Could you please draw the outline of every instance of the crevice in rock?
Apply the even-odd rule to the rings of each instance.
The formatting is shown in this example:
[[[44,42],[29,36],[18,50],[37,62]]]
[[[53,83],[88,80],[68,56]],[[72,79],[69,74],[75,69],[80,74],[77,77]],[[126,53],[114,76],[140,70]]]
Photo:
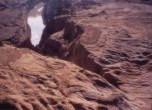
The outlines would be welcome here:
[[[61,17],[54,19],[50,21],[49,22],[44,29],[43,32],[40,42],[38,46],[40,48],[42,48],[44,44],[51,35],[62,30],[63,30],[67,20],[68,20],[69,16],[64,16],[66,17]]]
[[[71,103],[75,109],[76,110],[86,110],[83,106],[82,104],[74,103],[71,102]]]
[[[0,102],[0,110],[18,110],[16,106],[13,104],[9,102]]]

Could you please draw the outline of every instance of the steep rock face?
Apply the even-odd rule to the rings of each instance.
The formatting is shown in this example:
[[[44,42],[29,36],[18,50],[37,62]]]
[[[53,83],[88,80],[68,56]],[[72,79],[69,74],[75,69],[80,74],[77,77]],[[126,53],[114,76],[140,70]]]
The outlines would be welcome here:
[[[16,48],[8,45],[4,45],[0,47],[0,53],[0,109],[5,110],[118,110],[121,108],[127,108],[124,110],[130,110],[130,106],[135,106],[130,103],[127,98],[127,94],[119,89],[112,85],[102,77],[92,72],[90,72],[79,67],[72,63],[53,58],[44,57],[30,50],[22,48],[23,49]]]
[[[15,45],[25,45],[30,47],[31,46],[30,39],[31,35],[30,34],[30,29],[27,23],[27,15],[30,10],[37,4],[42,1],[40,0],[1,0],[0,3],[0,41],[7,41]]]
[[[47,24],[50,20],[51,16],[52,18],[57,14],[61,14],[60,11],[63,14],[71,13],[73,8],[74,10],[77,8],[80,9],[80,7],[82,7],[87,4],[87,5],[101,3],[105,2],[104,0],[76,0],[78,1],[72,0],[1,0],[0,3],[0,41],[8,41],[13,44],[16,45],[26,45],[30,47],[31,47],[30,38],[31,37],[30,33],[30,29],[28,25],[27,24],[27,15],[30,10],[37,4],[41,2],[47,2],[43,11],[44,12],[43,16],[44,18],[44,22],[47,26]],[[136,1],[135,2],[144,3],[151,4],[151,1],[147,1],[138,0],[140,1]],[[116,0],[106,0],[106,2],[113,2],[118,1]],[[51,13],[51,15],[47,19],[49,13]],[[132,3],[133,2],[135,1],[131,1]],[[127,1],[129,3],[130,1]],[[71,7],[73,7],[72,8],[68,8]],[[50,7],[51,5],[51,9]],[[64,10],[63,8],[64,6]]]
[[[1,0],[0,3],[0,28],[1,26],[0,31],[0,41],[7,40],[9,40],[14,44],[25,41],[29,36],[27,32],[29,32],[29,27],[27,26],[26,19],[26,13],[23,13],[23,11],[27,11],[22,9],[24,8],[20,7],[28,0],[24,0],[22,1],[20,0],[19,2],[16,0],[17,1],[11,0]]]
[[[63,0],[1,0],[0,3],[0,41],[8,41],[13,44],[16,45],[25,45],[31,47],[30,38],[30,29],[28,25],[27,24],[27,15],[30,10],[37,4],[41,2],[47,2],[47,4],[45,5],[43,17],[44,17],[44,23],[47,25],[50,20],[50,18],[55,16],[57,14],[61,14],[56,12],[62,12],[62,14],[68,13],[71,13],[73,8],[74,10],[75,10],[74,6],[75,7],[79,9],[85,5],[88,4],[86,5],[101,3],[105,2],[104,0]],[[151,4],[151,0],[145,0],[147,1],[139,0],[135,0],[131,1],[125,0],[106,0],[106,2],[125,1],[126,2],[135,2],[142,3]],[[51,13],[51,15],[47,19],[49,13]],[[62,8],[63,6],[64,8],[64,9]],[[71,7],[73,7],[72,8],[68,8]],[[51,9],[50,7],[51,5]]]
[[[59,31],[63,29],[68,18],[72,16],[75,16],[75,14],[76,11],[81,11],[83,9],[89,9],[90,6],[97,5],[101,6],[107,3],[124,3],[119,5],[123,5],[125,3],[136,3],[152,5],[151,0],[145,0],[147,1],[141,0],[109,0],[76,0],[78,1],[72,0],[45,0],[46,3],[43,10],[43,15],[42,13],[44,23],[46,26],[46,28],[43,33],[42,38],[40,42],[39,47],[43,47],[42,46],[46,40],[47,40],[50,35],[57,31]],[[80,16],[78,15],[76,15],[76,16]],[[128,7],[129,9],[129,6]]]
[[[127,100],[133,104],[133,106],[126,105],[132,110],[136,109],[143,110],[141,109],[151,110],[151,105],[152,82],[151,80],[152,76],[151,72],[152,66],[151,67],[152,61],[152,7],[147,5],[134,4],[124,3],[104,3],[106,4],[88,6],[80,10],[76,10],[73,14],[66,14],[56,15],[49,23],[45,30],[47,36],[45,39],[51,34],[43,46],[43,50],[45,54],[53,56],[57,56],[63,59],[71,61],[84,68],[85,69],[90,70],[102,76],[107,80],[113,85],[123,91],[127,93]],[[120,108],[125,109],[126,108]]]

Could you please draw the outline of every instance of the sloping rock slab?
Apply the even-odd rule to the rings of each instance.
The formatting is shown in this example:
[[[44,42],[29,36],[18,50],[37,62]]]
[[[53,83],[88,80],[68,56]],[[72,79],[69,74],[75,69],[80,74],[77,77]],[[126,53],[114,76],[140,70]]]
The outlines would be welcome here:
[[[34,52],[24,48],[20,49],[7,45],[3,45],[5,46],[0,47],[0,52],[4,54],[0,54],[0,109],[5,110],[100,110],[104,109],[115,110],[119,110],[120,107],[123,108],[127,105],[127,108],[131,106],[131,103],[127,101],[126,96],[125,98],[125,93],[121,91],[109,83],[102,77],[92,72],[87,71],[79,67],[72,63],[53,58],[44,57]]]

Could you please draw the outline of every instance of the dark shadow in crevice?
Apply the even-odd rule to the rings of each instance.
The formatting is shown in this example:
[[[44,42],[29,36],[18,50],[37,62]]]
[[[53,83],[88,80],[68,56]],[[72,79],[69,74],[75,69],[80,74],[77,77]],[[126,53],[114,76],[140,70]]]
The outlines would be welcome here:
[[[0,102],[0,110],[18,110],[16,106],[15,105],[15,104],[8,102]]]

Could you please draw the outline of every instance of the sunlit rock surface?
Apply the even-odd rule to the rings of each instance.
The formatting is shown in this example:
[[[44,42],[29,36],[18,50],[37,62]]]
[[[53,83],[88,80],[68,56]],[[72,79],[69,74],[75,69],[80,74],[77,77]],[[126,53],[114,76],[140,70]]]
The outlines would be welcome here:
[[[87,110],[89,109],[94,110],[111,109],[118,110],[118,106],[122,106],[130,103],[125,99],[125,93],[112,85],[102,77],[92,72],[90,72],[79,67],[72,63],[57,59],[45,57],[30,50],[24,48],[20,49],[6,45],[0,46],[0,52],[4,54],[0,54],[0,109],[5,110]]]

